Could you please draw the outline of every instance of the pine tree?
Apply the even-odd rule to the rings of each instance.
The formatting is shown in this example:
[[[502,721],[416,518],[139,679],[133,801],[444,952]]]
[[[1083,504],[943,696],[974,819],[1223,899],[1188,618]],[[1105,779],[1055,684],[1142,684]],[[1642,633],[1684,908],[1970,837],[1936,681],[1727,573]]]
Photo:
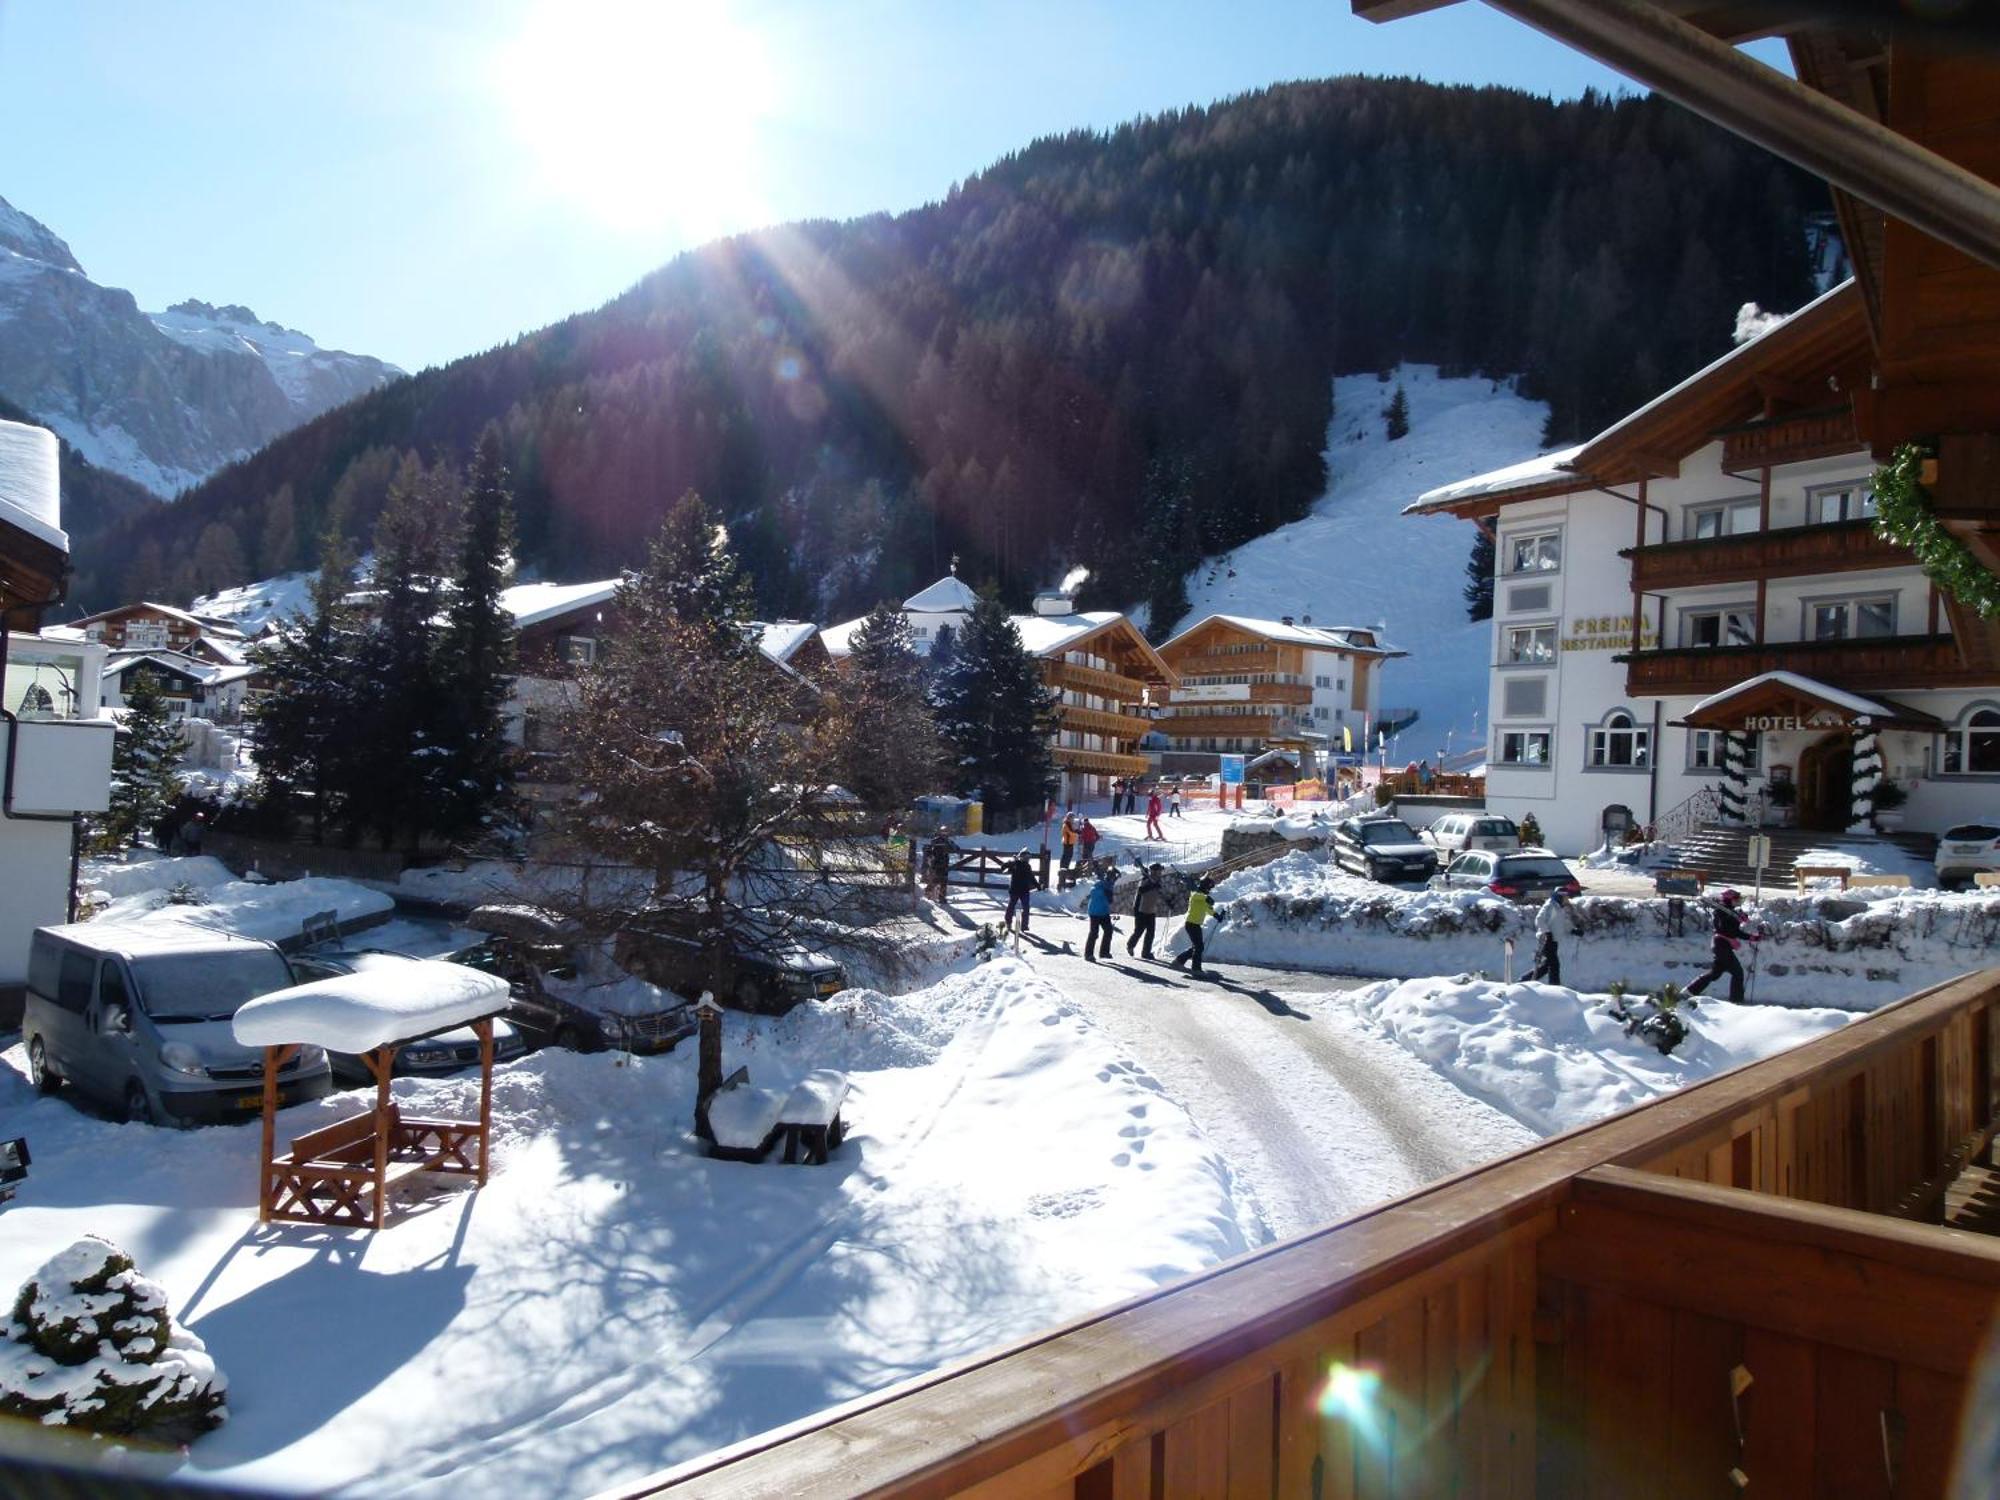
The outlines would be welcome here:
[[[181,793],[182,782],[177,770],[182,750],[182,735],[153,671],[138,666],[128,675],[125,710],[115,739],[109,808],[102,822],[101,846],[113,851],[129,847],[164,816]]]
[[[291,569],[297,549],[297,529],[296,506],[292,486],[285,482],[270,498],[266,505],[264,522],[258,553],[258,568],[264,576],[283,574]]]
[[[1403,385],[1399,383],[1390,402],[1383,411],[1388,441],[1396,441],[1408,435],[1410,428],[1408,400]]]
[[[1491,619],[1494,610],[1495,545],[1492,533],[1483,527],[1476,529],[1471,553],[1466,568],[1467,580],[1463,587],[1463,595],[1468,607],[1468,618],[1475,622]]]
[[[512,787],[512,758],[504,729],[515,658],[514,625],[501,599],[510,574],[513,542],[511,503],[498,428],[489,425],[478,445],[468,494],[459,561],[443,633],[436,650],[435,676],[442,700],[437,733],[446,762],[441,775],[443,802],[436,817],[439,828],[461,835],[480,827]]]
[[[743,628],[754,612],[753,596],[724,528],[699,494],[690,491],[673,505],[649,547],[646,568],[619,594],[620,607],[632,620],[647,620],[656,615],[713,631],[717,650],[724,654],[751,648]]]
[[[314,583],[310,615],[294,616],[271,641],[253,649],[252,659],[264,673],[269,689],[251,704],[249,715],[259,774],[257,799],[268,811],[286,816],[304,801],[309,813],[315,843],[323,841],[328,825],[347,816],[349,797],[367,794],[356,769],[363,760],[361,730],[365,717],[357,667],[359,644],[342,600],[352,587],[352,563],[336,520],[322,537],[320,567]]]
[[[952,669],[939,680],[933,694],[938,727],[953,758],[952,775],[960,794],[978,794],[992,810],[1038,809],[1055,788],[1057,778],[1050,749],[1056,695],[1045,685],[1038,660],[1025,649],[1017,627],[996,599],[987,597],[975,608],[961,632]]]
[[[950,624],[941,624],[933,638],[930,653],[924,660],[927,676],[934,682],[949,673],[956,661],[957,649],[957,633]]]
[[[915,651],[913,631],[899,606],[885,601],[871,611],[854,633],[846,672],[840,680],[855,730],[841,749],[841,781],[871,813],[897,812],[907,808],[913,798],[936,787],[943,752],[925,689],[925,664]]]

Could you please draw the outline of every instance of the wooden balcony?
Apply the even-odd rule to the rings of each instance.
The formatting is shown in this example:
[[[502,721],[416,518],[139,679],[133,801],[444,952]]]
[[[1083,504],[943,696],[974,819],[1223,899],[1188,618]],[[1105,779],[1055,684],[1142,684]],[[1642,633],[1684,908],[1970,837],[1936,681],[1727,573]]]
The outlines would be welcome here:
[[[1701,586],[1723,582],[1914,566],[1910,552],[1877,537],[1869,520],[1787,528],[1749,534],[1668,543],[1624,549],[1620,555],[1631,559],[1633,586],[1642,591]]]
[[[1057,707],[1056,714],[1064,729],[1135,741],[1152,730],[1153,720],[1142,716],[1119,714],[1103,710],[1064,704]]]
[[[1616,659],[1626,664],[1628,696],[1707,695],[1768,671],[1785,670],[1855,692],[1910,690],[1929,687],[1981,686],[1996,683],[1994,670],[1967,667],[1953,638],[1945,634],[1838,641],[1773,643],[1762,646],[1671,649],[1620,655]]]
[[[1147,774],[1151,768],[1148,756],[1055,746],[1052,750],[1052,757],[1059,770],[1072,770],[1118,776],[1137,776]]]
[[[1271,647],[1240,653],[1202,654],[1171,659],[1167,662],[1181,678],[1215,675],[1223,676],[1286,670],[1296,668],[1297,660],[1285,661],[1280,648]]]
[[[1172,690],[1169,701],[1176,706],[1222,705],[1248,703],[1257,704],[1307,705],[1311,702],[1314,689],[1309,683],[1253,682],[1246,684],[1233,684],[1210,686],[1200,684],[1182,685]],[[1235,696],[1215,696],[1223,691]]]
[[[1293,736],[1299,731],[1295,717],[1266,714],[1216,714],[1163,716],[1156,726],[1171,739],[1214,736],[1271,738]]]
[[[1045,682],[1051,685],[1129,703],[1139,703],[1146,697],[1147,683],[1104,670],[1058,660],[1045,660],[1042,665]]]
[[[1900,1500],[1942,1500],[2000,1285],[2000,1241],[1937,1224],[1954,1166],[1991,1126],[2000,971],[1989,970],[1890,1005],[1818,1040],[975,1359],[622,1487],[620,1495],[1108,1496],[1688,1496],[1733,1494],[1732,1470],[1751,1480],[1750,1495],[1893,1494]]]
[[[1723,469],[1740,472],[1765,466],[1775,466],[1854,451],[1864,446],[1857,433],[1852,407],[1848,405],[1816,412],[1800,413],[1731,430],[1723,434]]]

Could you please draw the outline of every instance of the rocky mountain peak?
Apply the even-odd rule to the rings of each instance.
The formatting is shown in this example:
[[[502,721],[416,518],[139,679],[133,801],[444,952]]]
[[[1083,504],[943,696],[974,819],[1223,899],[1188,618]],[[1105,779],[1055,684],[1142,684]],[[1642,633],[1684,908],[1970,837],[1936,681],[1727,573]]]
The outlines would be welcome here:
[[[82,269],[65,242],[37,220],[0,198],[0,249],[10,250],[28,259],[82,274]]]

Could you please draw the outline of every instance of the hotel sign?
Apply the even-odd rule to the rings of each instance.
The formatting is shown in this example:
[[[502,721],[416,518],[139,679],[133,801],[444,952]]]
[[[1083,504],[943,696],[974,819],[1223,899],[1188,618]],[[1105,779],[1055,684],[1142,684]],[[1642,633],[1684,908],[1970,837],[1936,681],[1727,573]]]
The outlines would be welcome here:
[[[1238,702],[1249,701],[1250,689],[1247,684],[1215,684],[1185,685],[1173,689],[1172,701],[1177,703]]]
[[[1792,714],[1788,715],[1778,714],[1745,715],[1740,726],[1744,732],[1775,732],[1809,730],[1842,729],[1849,727],[1851,721],[1834,710],[1822,709],[1806,715]]]
[[[1569,633],[1561,642],[1562,651],[1631,650],[1633,643],[1633,620],[1630,615],[1608,616],[1573,619],[1569,624]],[[1642,622],[1639,634],[1640,649],[1649,649],[1659,646],[1658,635],[1654,626]]]

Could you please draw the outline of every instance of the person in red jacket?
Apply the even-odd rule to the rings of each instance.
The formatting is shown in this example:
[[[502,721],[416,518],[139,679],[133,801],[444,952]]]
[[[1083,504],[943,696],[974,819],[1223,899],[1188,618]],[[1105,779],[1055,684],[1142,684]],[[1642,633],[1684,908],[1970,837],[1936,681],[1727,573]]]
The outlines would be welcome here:
[[[1164,834],[1159,823],[1163,805],[1156,786],[1149,792],[1147,806],[1146,839],[1164,840]]]
[[[1745,999],[1745,975],[1735,951],[1744,942],[1759,942],[1763,934],[1747,931],[1737,910],[1741,902],[1740,892],[1728,888],[1722,892],[1714,912],[1714,930],[1711,969],[1688,987],[1688,995],[1700,996],[1715,979],[1727,976],[1730,982],[1729,1001],[1740,1005]]]

